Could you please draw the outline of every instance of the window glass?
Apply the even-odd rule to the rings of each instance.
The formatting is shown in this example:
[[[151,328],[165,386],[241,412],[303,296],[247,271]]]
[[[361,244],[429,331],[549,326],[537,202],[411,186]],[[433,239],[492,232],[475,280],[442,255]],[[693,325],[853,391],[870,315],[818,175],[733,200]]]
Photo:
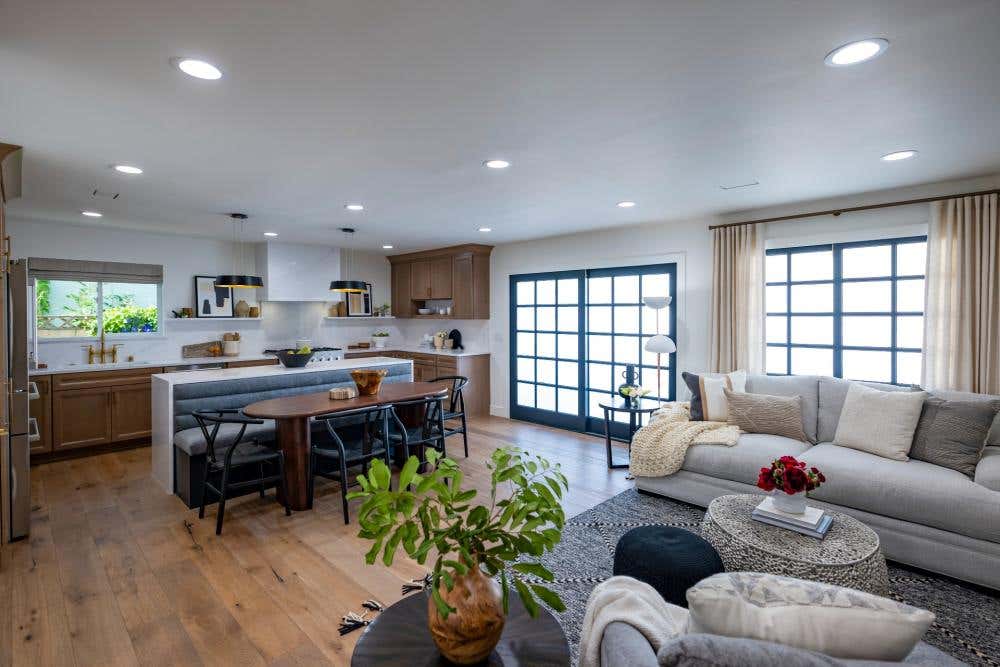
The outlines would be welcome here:
[[[924,275],[926,270],[926,242],[920,242],[918,243],[905,243],[897,246],[897,275],[904,276],[915,276]]]
[[[846,283],[842,284],[842,312],[891,312],[892,289],[891,281],[866,281]]]
[[[36,315],[37,334],[39,338],[92,337],[99,335],[102,330],[109,335],[157,333],[159,326],[160,313],[159,300],[160,291],[158,284],[142,283],[124,283],[39,279],[35,283]]]
[[[833,317],[823,316],[792,316],[791,321],[791,340],[797,344],[804,344],[833,345]]]
[[[788,277],[787,272],[787,265],[788,263],[786,254],[766,255],[765,276],[766,282],[787,282]]]
[[[875,347],[892,347],[892,316],[844,316],[842,320],[842,340],[844,346]]]
[[[538,304],[554,304],[556,299],[555,292],[555,281],[552,280],[537,281],[537,291],[536,298]]]
[[[796,282],[801,281],[829,280],[833,279],[833,253],[831,250],[791,253],[791,280]]]
[[[833,312],[833,284],[823,284],[791,285],[791,312],[801,313],[812,312]]]
[[[629,275],[627,276],[616,276],[614,279],[614,301],[617,303],[640,303],[639,292],[639,276],[635,275]]]
[[[879,245],[877,246],[864,246],[844,248],[842,255],[842,278],[850,278],[881,277],[892,275],[892,245]]]

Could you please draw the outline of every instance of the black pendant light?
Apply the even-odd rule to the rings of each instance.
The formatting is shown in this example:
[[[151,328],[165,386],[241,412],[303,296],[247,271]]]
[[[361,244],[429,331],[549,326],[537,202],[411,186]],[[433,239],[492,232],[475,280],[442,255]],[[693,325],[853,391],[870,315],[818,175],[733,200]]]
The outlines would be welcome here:
[[[350,280],[335,280],[330,283],[330,291],[342,293],[365,293],[367,290],[367,285],[364,281]],[[339,230],[347,234],[352,234],[355,232],[354,228],[344,227]],[[350,260],[354,250],[348,248],[348,270],[350,267]],[[348,273],[345,269],[344,273]]]
[[[230,274],[221,274],[216,277],[215,287],[244,288],[258,288],[263,287],[262,277],[239,273],[243,266],[242,226],[249,215],[242,213],[232,213],[228,215],[234,222],[234,271]]]

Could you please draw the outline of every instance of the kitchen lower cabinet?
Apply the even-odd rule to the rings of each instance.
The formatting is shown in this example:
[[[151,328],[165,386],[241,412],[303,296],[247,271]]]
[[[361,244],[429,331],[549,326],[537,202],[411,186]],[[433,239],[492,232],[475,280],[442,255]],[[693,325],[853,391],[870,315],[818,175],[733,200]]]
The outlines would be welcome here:
[[[130,385],[111,388],[111,434],[113,442],[120,442],[150,437],[152,432],[151,397],[151,384],[141,385]]]
[[[95,387],[97,388],[76,389],[54,392],[52,401],[53,423],[53,451],[101,445],[112,441],[112,393],[110,387]]]

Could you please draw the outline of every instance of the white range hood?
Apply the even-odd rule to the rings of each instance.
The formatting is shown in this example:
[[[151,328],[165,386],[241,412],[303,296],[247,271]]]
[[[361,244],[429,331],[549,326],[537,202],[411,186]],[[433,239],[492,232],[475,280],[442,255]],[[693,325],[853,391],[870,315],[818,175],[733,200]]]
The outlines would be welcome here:
[[[335,247],[275,242],[257,243],[256,252],[256,270],[263,279],[264,286],[258,290],[258,298],[262,301],[301,302],[319,302],[338,301],[339,297],[329,291],[330,282],[340,278],[340,249]]]

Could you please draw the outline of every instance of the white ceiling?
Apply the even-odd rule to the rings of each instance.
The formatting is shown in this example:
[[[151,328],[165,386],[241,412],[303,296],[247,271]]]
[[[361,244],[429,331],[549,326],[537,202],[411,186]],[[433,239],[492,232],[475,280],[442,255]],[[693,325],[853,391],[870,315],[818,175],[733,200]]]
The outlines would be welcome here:
[[[359,228],[352,245],[378,250],[383,242],[405,249],[472,241],[496,243],[640,222],[678,219],[987,173],[1000,168],[1000,3],[995,0],[728,0],[300,0],[285,2],[270,0],[0,0],[0,141],[25,145],[24,197],[11,207],[14,216],[81,222],[80,209],[100,208],[106,217],[91,224],[229,237],[228,211],[247,211],[249,240],[270,229],[287,241],[344,243],[336,228],[348,224]],[[892,43],[885,55],[855,68],[824,67],[824,54],[844,42],[871,36],[886,36]],[[191,79],[168,65],[174,56],[196,56],[217,64],[226,75],[216,83]],[[908,162],[882,163],[881,153],[915,147],[921,154]],[[93,203],[88,195],[94,187],[122,192],[118,201]],[[119,161],[139,165],[146,174],[127,178],[108,168]],[[506,172],[484,169],[482,160],[500,156],[514,163]],[[342,209],[350,201],[362,201],[368,209],[359,215]],[[719,186],[756,180],[755,188],[725,191]],[[639,202],[633,210],[614,207],[623,198]]]

